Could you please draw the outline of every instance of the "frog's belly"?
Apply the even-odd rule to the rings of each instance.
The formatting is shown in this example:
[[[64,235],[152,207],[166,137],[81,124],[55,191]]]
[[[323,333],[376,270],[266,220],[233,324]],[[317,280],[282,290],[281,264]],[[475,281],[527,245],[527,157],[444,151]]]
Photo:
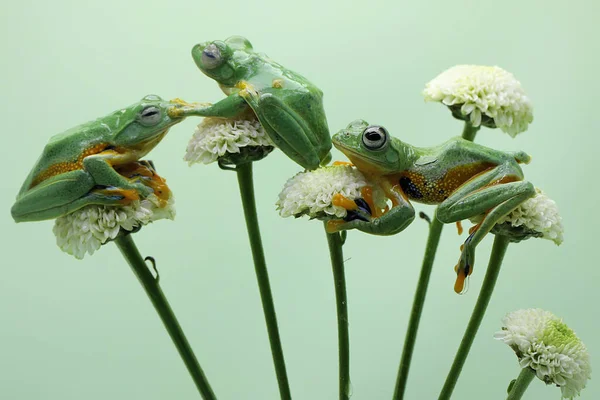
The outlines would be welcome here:
[[[479,162],[460,166],[450,169],[442,178],[434,179],[430,178],[423,174],[413,171],[406,171],[394,177],[396,181],[409,199],[426,204],[439,204],[449,197],[456,189],[475,176],[496,166],[495,164],[486,162]]]

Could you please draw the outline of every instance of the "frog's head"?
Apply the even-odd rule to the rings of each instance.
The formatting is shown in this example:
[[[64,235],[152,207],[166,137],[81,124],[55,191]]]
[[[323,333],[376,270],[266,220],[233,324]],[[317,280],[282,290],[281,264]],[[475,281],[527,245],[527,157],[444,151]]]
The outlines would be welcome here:
[[[345,128],[336,133],[332,138],[333,145],[347,156],[350,160],[360,171],[369,173],[382,174],[391,173],[397,170],[400,154],[397,148],[392,144],[392,138],[384,127],[377,125],[369,125],[365,120],[357,120],[352,122]]]
[[[178,116],[170,111],[182,106],[179,103],[166,101],[156,95],[148,95],[138,102],[126,108],[116,111],[108,117],[99,121],[103,126],[107,127],[115,132],[114,139],[114,143],[121,146],[129,146],[147,143],[157,143],[166,133],[171,126],[183,120],[183,117]]]
[[[241,36],[233,36],[223,41],[212,41],[198,44],[193,47],[192,52],[192,56],[197,66],[202,72],[222,85],[228,86],[232,86],[246,75],[248,71],[245,62],[253,52],[252,44],[245,38]]]

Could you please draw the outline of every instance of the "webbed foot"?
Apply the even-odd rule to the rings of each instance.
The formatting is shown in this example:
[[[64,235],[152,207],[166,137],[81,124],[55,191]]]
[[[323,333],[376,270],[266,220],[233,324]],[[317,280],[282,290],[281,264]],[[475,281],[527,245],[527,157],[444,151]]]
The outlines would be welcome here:
[[[468,277],[472,274],[473,270],[474,260],[474,249],[470,245],[473,235],[472,233],[467,239],[464,244],[460,246],[461,255],[457,264],[454,269],[457,274],[457,276],[454,287],[454,291],[458,294],[463,294],[467,292],[468,288]]]
[[[389,206],[384,209],[377,207],[373,198],[373,188],[370,186],[366,186],[361,189],[361,195],[364,201],[366,202],[370,209],[371,213],[373,217],[378,218],[385,214],[385,213],[389,211]]]
[[[139,192],[135,189],[109,188],[105,188],[101,189],[95,189],[90,192],[96,195],[100,195],[105,198],[119,198],[119,203],[123,205],[127,205],[134,201],[139,200],[140,196]],[[148,189],[145,185],[139,184],[144,187]]]
[[[341,207],[348,211],[353,211],[358,209],[356,202],[348,198],[340,193],[337,193],[333,196],[332,201],[332,205]]]
[[[339,219],[341,220],[327,220],[325,228],[327,233],[331,233],[330,234],[339,232],[343,230],[342,227],[346,222],[346,221]]]

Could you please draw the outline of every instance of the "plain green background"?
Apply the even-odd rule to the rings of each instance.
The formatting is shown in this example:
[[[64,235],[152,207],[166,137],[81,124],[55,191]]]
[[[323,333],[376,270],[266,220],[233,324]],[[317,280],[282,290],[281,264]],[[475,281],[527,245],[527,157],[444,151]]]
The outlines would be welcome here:
[[[535,120],[528,131],[514,139],[498,130],[482,129],[477,142],[504,150],[526,150],[534,159],[525,169],[526,176],[558,202],[565,224],[565,243],[558,248],[551,241],[533,240],[510,246],[491,304],[455,392],[454,399],[504,399],[507,385],[520,371],[510,348],[492,338],[505,312],[539,306],[563,317],[587,345],[594,362],[600,350],[598,243],[598,140],[599,6],[597,1],[544,2],[540,1],[335,2],[117,1],[3,1],[0,16],[2,145],[0,213],[2,242],[0,290],[0,399],[198,399],[192,382],[146,296],[112,243],[80,262],[56,248],[51,222],[15,224],[8,213],[19,187],[51,135],[134,102],[149,93],[195,101],[215,101],[223,97],[215,83],[200,73],[189,55],[194,43],[239,34],[247,36],[258,50],[308,77],[324,91],[330,129],[333,133],[357,117],[386,126],[392,134],[416,146],[435,145],[461,132],[462,127],[442,105],[424,103],[420,94],[425,83],[450,66],[467,63],[498,65],[515,74],[533,101]],[[162,284],[219,399],[277,399],[277,388],[234,175],[212,165],[188,167],[181,159],[198,119],[177,125],[150,156],[176,195],[177,221],[159,221],[134,236],[143,253],[157,258]],[[258,208],[292,391],[295,399],[334,399],[337,395],[337,340],[332,279],[323,229],[319,222],[280,218],[273,207],[283,183],[300,169],[277,151],[255,166]],[[417,219],[407,230],[393,237],[376,237],[352,232],[345,247],[349,299],[353,400],[390,399],[427,233],[426,224]],[[453,226],[446,226],[434,269],[406,399],[436,399],[481,286],[492,236],[481,245],[469,293],[460,297],[452,291],[461,240]],[[535,380],[525,399],[559,399],[560,390]],[[600,387],[594,378],[583,393],[583,399],[600,399]],[[432,213],[432,207],[417,205],[417,209]]]

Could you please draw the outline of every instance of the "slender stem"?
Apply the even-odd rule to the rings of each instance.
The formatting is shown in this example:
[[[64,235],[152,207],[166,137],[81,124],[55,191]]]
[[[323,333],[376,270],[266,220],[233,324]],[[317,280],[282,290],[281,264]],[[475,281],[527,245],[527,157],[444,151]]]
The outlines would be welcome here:
[[[475,127],[468,121],[466,121],[464,125],[462,136],[462,138],[466,140],[473,141],[475,137],[477,132],[479,131],[480,127]]]
[[[532,368],[527,367],[522,369],[510,392],[508,395],[507,400],[520,400],[531,382],[536,375]]]
[[[339,357],[339,400],[349,400],[351,393],[350,369],[349,352],[349,345],[348,316],[346,287],[342,243],[342,239],[339,233],[326,233],[329,248],[335,288],[337,314]]]
[[[414,298],[408,326],[405,338],[403,351],[400,362],[393,399],[398,400],[404,398],[409,371],[419,326],[433,265],[442,230],[443,225],[435,216],[429,226],[429,234],[421,270]]]
[[[483,281],[481,290],[477,300],[475,306],[452,365],[438,400],[446,400],[450,399],[473,342],[484,316],[487,307],[491,298],[509,242],[507,237],[500,235],[495,235],[493,246],[486,274]]]
[[[118,236],[115,242],[121,252],[129,264],[145,291],[162,321],[195,383],[198,390],[205,400],[215,400],[216,397],[185,336],[168,302],[161,289],[158,281],[149,270],[146,263],[142,257],[133,240],[130,234]]]
[[[287,400],[291,399],[291,395],[289,384],[277,321],[275,308],[268,275],[257,215],[254,191],[252,163],[245,163],[240,165],[236,168],[239,186],[250,244],[266,323],[275,370],[278,382],[280,395],[281,399]]]
[[[419,326],[430,278],[437,249],[441,235],[443,225],[435,216],[430,223],[429,235],[427,241],[426,249],[418,282],[414,297],[413,303],[398,372],[394,393],[393,400],[402,400],[404,397],[413,353]],[[473,141],[480,127],[473,127],[470,122],[465,122],[462,135],[463,139]]]

